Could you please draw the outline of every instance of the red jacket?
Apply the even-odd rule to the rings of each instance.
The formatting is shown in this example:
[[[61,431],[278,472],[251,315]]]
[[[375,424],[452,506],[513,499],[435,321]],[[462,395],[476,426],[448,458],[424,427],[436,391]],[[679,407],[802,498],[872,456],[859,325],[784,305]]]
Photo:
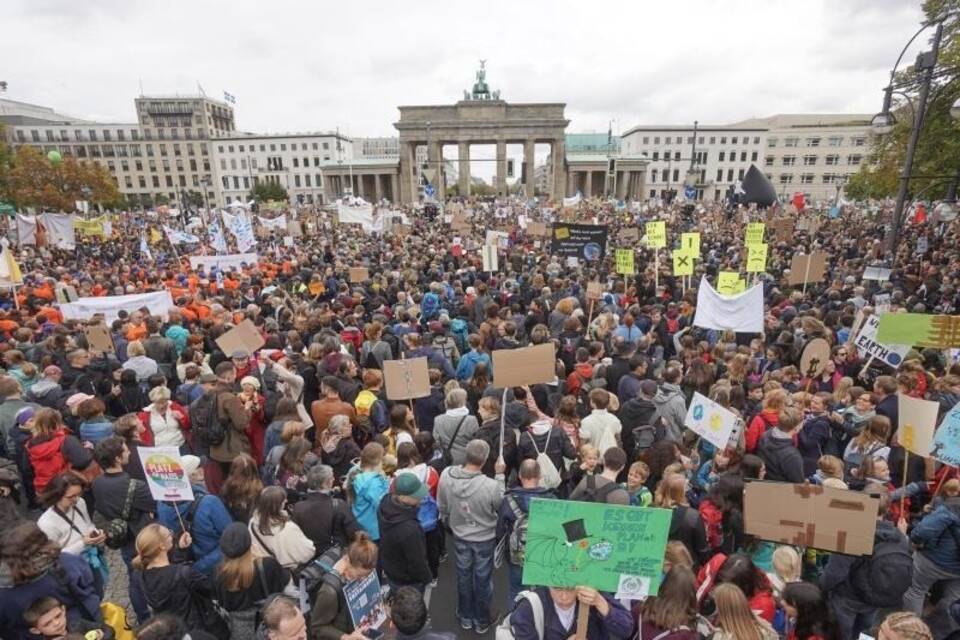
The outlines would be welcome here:
[[[574,372],[569,375],[566,380],[567,394],[576,396],[580,393],[583,383],[591,379],[593,375],[593,365],[589,363],[577,363],[574,369]]]
[[[779,413],[765,408],[763,411],[752,419],[745,433],[745,447],[747,453],[755,453],[760,437],[769,429],[779,424]]]
[[[169,404],[169,410],[173,412],[178,412],[184,417],[180,422],[180,427],[187,442],[192,445],[192,435],[190,431],[190,422],[188,409],[175,401],[171,400]],[[140,437],[140,444],[147,447],[154,446],[154,435],[150,426],[150,416],[148,411],[142,409],[137,415],[144,427],[144,432]]]

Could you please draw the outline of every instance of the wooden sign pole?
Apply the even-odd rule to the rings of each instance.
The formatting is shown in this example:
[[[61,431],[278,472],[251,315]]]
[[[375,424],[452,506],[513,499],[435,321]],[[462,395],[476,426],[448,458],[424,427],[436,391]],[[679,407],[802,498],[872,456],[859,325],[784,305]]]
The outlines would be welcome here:
[[[575,640],[586,640],[587,636],[589,621],[589,617],[591,606],[580,603],[578,610],[576,633]]]

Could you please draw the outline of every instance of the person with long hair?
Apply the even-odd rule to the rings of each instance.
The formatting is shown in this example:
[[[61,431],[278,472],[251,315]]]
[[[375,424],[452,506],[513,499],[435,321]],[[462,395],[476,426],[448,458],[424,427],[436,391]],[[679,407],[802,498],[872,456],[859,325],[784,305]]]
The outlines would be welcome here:
[[[230,615],[231,639],[255,637],[255,623],[262,604],[271,595],[288,591],[292,594],[296,592],[289,572],[272,557],[257,557],[253,552],[251,535],[247,527],[241,523],[232,523],[224,531],[219,544],[223,559],[216,569],[213,581],[217,601]]]
[[[755,612],[768,623],[772,624],[776,613],[776,603],[773,597],[771,584],[765,573],[758,569],[748,555],[737,553],[726,557],[720,554],[709,564],[713,565],[715,561],[719,563],[719,567],[716,573],[716,584],[733,584],[739,588],[748,600],[751,610]]]
[[[271,484],[284,488],[287,492],[289,503],[295,503],[301,499],[306,491],[306,481],[307,473],[314,465],[319,463],[319,458],[311,451],[312,445],[305,437],[301,436],[292,439],[285,447],[277,465]]]
[[[843,454],[844,467],[848,478],[852,475],[852,470],[860,467],[864,460],[870,457],[888,459],[891,451],[887,443],[891,428],[891,422],[886,416],[876,415],[866,423],[860,434],[851,439]]]
[[[710,640],[778,640],[778,634],[768,622],[759,617],[752,611],[745,595],[736,585],[728,583],[719,585],[713,590],[712,595],[716,610],[714,622],[715,630]]]
[[[130,477],[146,482],[145,474],[139,456],[138,446],[145,446],[143,440],[146,430],[137,413],[128,413],[118,418],[113,425],[114,434],[122,438],[130,453],[128,461],[122,468]]]
[[[47,508],[36,522],[49,539],[57,543],[64,553],[69,553],[84,558],[90,566],[96,586],[97,593],[102,597],[104,584],[107,577],[106,563],[101,546],[105,540],[105,534],[94,525],[83,496],[88,484],[78,474],[66,472],[54,477],[40,497],[40,503]]]
[[[321,462],[331,467],[338,482],[347,475],[351,468],[355,459],[359,457],[361,450],[353,437],[353,427],[348,416],[340,414],[332,417],[328,423],[328,427],[320,437],[320,446],[319,451]]]
[[[669,535],[669,540],[677,540],[685,544],[698,565],[707,561],[711,555],[703,520],[697,510],[690,506],[687,497],[687,478],[681,474],[669,474],[664,476],[655,493],[654,506],[673,510]]]
[[[222,486],[219,495],[234,521],[241,522],[249,521],[257,499],[262,491],[263,486],[257,465],[253,458],[246,454],[239,454],[230,465],[230,472]]]
[[[479,402],[490,385],[490,377],[487,364],[483,362],[478,362],[474,368],[472,375],[466,383],[465,389],[466,389],[468,398],[467,402],[471,413],[475,415],[478,413]]]
[[[788,627],[787,640],[840,640],[837,626],[827,602],[818,586],[807,582],[796,582],[787,585],[784,589],[781,599],[788,618]]]
[[[579,432],[581,424],[581,419],[577,410],[578,405],[576,396],[564,395],[560,400],[555,412],[554,419],[554,424],[562,429],[574,446],[575,450],[579,451],[581,444],[580,436]]]
[[[323,581],[315,596],[310,613],[310,638],[349,640],[367,640],[363,634],[355,630],[343,590],[345,584],[364,578],[376,569],[378,552],[377,547],[366,533],[360,532],[352,543],[348,546],[344,555],[334,566],[329,574],[330,578]]]
[[[269,424],[266,429],[264,440],[264,449],[268,457],[274,448],[282,442],[282,434],[287,423],[292,422],[302,422],[297,406],[296,400],[286,397],[278,399],[274,412],[273,420]]]
[[[92,455],[64,425],[59,410],[43,408],[36,411],[33,415],[33,426],[30,437],[24,445],[33,471],[33,486],[39,496],[46,489],[48,483],[61,473],[69,469],[74,469],[82,473],[94,464]]]
[[[641,606],[637,622],[637,640],[697,640],[699,636],[697,631],[698,623],[697,596],[696,578],[690,569],[678,565],[671,568],[661,583],[658,594],[647,598]]]
[[[359,467],[351,470],[345,483],[347,497],[351,505],[352,512],[359,526],[376,542],[380,537],[377,511],[380,502],[388,492],[389,481],[383,470],[383,460],[385,453],[383,446],[375,442],[370,442],[361,450]]]
[[[719,551],[729,555],[743,546],[745,539],[743,513],[743,500],[744,484],[741,477],[734,474],[721,476],[710,488],[705,498],[701,501],[698,510],[705,527],[708,544],[712,551]]]
[[[314,544],[289,516],[285,509],[287,504],[287,492],[282,487],[272,486],[263,489],[256,503],[256,508],[250,520],[249,527],[254,543],[254,553],[261,557],[273,557],[285,568],[293,569],[305,563],[313,558],[316,550]]]
[[[191,629],[203,628],[217,637],[224,640],[230,637],[229,629],[225,621],[217,614],[213,604],[215,594],[210,578],[193,569],[192,565],[178,562],[183,556],[183,550],[189,548],[192,541],[188,532],[182,533],[176,543],[176,553],[173,535],[169,529],[157,523],[152,523],[143,528],[137,536],[135,543],[136,555],[132,562],[133,568],[142,574],[144,593],[153,613],[169,613],[182,618]]]
[[[66,606],[68,625],[74,625],[83,620],[102,621],[100,610],[100,598],[89,566],[83,558],[69,553],[62,553],[59,545],[48,538],[42,529],[32,522],[27,522],[14,527],[4,538],[0,554],[9,576],[9,583],[0,588],[0,638],[24,639],[35,637],[29,633],[29,626],[23,618],[24,611],[34,602],[43,597],[53,597]]]
[[[762,403],[762,409],[750,422],[745,433],[745,444],[747,453],[755,453],[761,436],[768,430],[779,424],[779,416],[783,408],[787,406],[788,397],[786,391],[777,387],[765,393]]]

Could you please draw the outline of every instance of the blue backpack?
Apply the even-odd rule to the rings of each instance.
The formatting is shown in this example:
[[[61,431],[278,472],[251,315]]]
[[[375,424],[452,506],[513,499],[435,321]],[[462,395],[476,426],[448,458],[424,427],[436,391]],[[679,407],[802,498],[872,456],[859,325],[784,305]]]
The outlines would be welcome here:
[[[433,319],[438,314],[440,307],[440,300],[437,294],[430,292],[423,297],[421,304],[422,317],[427,320]]]
[[[434,530],[438,527],[439,513],[438,506],[436,500],[428,493],[420,503],[417,517],[422,530],[426,533]]]
[[[451,334],[456,344],[459,351],[464,355],[469,349],[468,340],[469,330],[467,322],[460,318],[455,318],[451,324]]]

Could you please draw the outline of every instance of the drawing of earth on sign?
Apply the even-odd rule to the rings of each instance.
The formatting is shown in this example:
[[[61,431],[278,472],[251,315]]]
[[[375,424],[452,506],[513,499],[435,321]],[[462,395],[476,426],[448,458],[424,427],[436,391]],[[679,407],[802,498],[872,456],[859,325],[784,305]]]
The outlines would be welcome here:
[[[602,250],[599,244],[591,242],[586,244],[583,250],[585,259],[590,260],[597,260],[601,256]]]
[[[184,470],[178,461],[165,455],[151,455],[144,463],[145,470],[155,484],[165,487],[176,487],[183,483],[184,474]]]
[[[557,584],[577,585],[577,574],[589,563],[607,561],[613,552],[613,544],[603,537],[589,535],[586,530],[586,525],[583,518],[563,523],[564,537],[545,535],[530,535],[527,539],[525,554],[525,563],[538,565],[551,571]]]

